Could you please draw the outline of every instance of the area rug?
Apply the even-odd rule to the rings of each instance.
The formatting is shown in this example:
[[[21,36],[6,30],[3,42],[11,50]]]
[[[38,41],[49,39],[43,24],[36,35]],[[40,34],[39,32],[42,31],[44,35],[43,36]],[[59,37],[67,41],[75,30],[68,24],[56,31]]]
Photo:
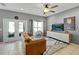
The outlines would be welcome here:
[[[43,55],[51,55],[63,48],[67,46],[68,44],[61,42],[57,41],[56,43],[55,41],[55,44],[47,46],[47,48]]]

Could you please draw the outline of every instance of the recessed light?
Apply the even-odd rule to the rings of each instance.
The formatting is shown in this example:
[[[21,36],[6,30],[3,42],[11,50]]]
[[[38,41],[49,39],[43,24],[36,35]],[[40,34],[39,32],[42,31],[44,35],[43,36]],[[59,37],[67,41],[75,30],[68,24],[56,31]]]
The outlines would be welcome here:
[[[24,10],[22,7],[20,10]]]

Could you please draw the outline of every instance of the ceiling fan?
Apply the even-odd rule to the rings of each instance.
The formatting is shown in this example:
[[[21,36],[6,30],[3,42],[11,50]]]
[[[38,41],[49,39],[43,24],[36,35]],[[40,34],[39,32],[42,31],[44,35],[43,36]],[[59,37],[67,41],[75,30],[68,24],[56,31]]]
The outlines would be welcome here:
[[[53,12],[56,12],[51,9],[58,7],[58,5],[46,4],[42,5],[44,6],[44,12],[43,10],[44,14],[43,12],[44,15],[49,12],[55,13]]]

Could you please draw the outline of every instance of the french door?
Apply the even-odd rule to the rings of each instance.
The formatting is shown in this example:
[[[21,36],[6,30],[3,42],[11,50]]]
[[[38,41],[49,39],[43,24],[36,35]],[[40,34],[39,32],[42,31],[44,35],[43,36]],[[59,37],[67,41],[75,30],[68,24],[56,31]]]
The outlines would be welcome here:
[[[10,41],[17,40],[21,39],[21,36],[24,31],[27,31],[25,27],[26,26],[27,27],[26,23],[28,23],[26,21],[22,20],[9,19],[4,19],[3,22],[3,41],[5,42]]]

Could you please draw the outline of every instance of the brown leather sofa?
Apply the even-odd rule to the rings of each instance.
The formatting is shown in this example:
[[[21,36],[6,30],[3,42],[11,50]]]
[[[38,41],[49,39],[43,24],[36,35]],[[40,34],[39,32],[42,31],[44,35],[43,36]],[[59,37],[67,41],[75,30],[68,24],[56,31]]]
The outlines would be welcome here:
[[[28,43],[26,43],[26,54],[29,55],[39,55],[43,54],[46,50],[46,40],[43,39],[32,41]]]
[[[31,40],[32,38],[30,38],[29,36],[26,35],[27,37],[25,38],[25,48],[26,48],[26,55],[42,55],[46,51],[46,40],[43,38],[38,40]],[[28,37],[28,38],[27,37]]]

